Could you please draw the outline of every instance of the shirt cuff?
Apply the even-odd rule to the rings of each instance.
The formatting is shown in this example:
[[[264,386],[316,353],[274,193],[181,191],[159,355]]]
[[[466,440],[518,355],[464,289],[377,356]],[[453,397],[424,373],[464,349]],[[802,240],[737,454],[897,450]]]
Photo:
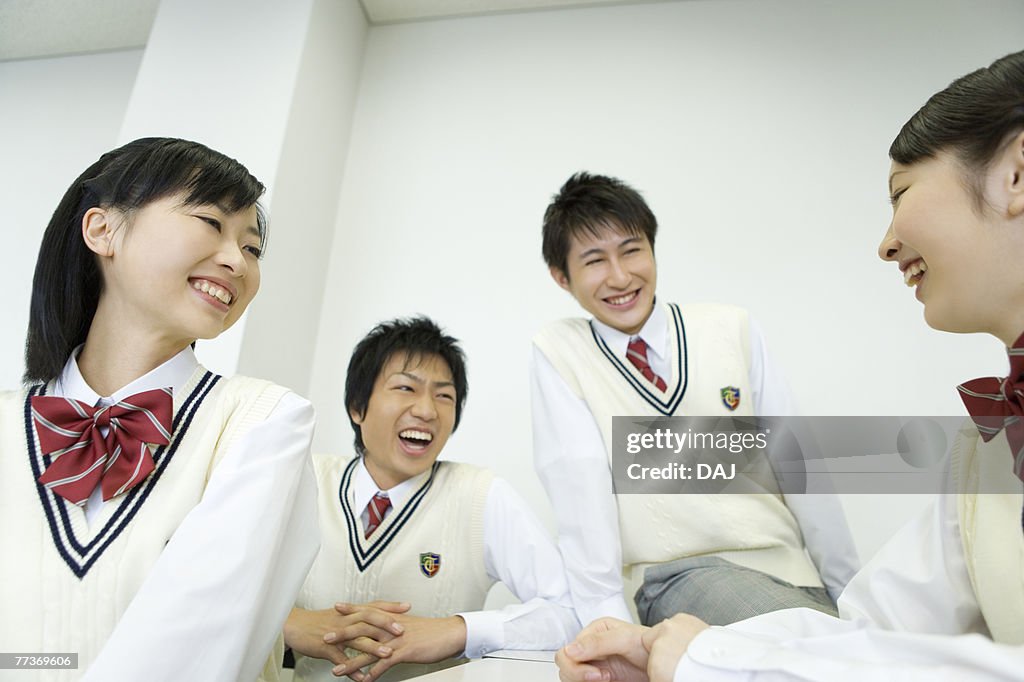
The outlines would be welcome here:
[[[635,620],[624,599],[622,593],[618,593],[590,607],[584,605],[577,608],[580,624],[585,627],[597,619],[604,617],[611,617],[631,623]]]
[[[735,632],[722,627],[710,627],[702,632],[690,642],[686,653],[680,660],[675,673],[675,680],[710,679],[721,679],[710,672],[715,670],[726,676],[742,672],[776,670],[780,668],[785,654],[779,650],[777,642],[753,635]]]
[[[504,645],[504,619],[499,611],[477,611],[475,612],[457,613],[456,615],[463,618],[466,626],[466,643],[464,656],[470,658],[480,658],[490,652],[502,649]]]

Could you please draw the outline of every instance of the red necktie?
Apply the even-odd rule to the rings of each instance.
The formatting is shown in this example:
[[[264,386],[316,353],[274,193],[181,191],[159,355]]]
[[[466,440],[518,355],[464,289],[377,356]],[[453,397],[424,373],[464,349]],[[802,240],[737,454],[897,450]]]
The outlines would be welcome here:
[[[171,388],[161,388],[132,395],[110,406],[94,407],[80,401],[60,397],[36,396],[31,398],[33,419],[42,452],[53,460],[37,481],[75,505],[83,505],[97,485],[101,483],[103,500],[109,500],[139,484],[152,472],[154,465],[147,443],[163,445],[170,441],[173,406]],[[100,428],[109,429],[105,437],[101,434]]]
[[[1005,428],[1013,459],[1013,472],[1024,481],[1024,394],[1024,333],[1008,351],[1010,363],[1010,375],[1006,378],[987,377],[975,379],[958,386],[961,397],[983,440],[990,441]]]
[[[645,378],[656,386],[660,391],[665,392],[667,387],[665,381],[653,371],[648,362],[647,357],[647,352],[648,346],[639,336],[628,344],[627,351],[627,358],[634,366]]]
[[[366,506],[367,518],[364,537],[367,538],[373,533],[382,522],[387,513],[391,508],[391,503],[390,499],[385,493],[378,491]]]

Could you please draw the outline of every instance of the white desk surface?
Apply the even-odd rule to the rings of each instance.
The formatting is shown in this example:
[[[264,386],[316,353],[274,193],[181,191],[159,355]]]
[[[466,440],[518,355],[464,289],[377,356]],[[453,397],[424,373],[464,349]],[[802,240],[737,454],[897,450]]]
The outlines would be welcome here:
[[[553,662],[529,660],[518,660],[502,658],[482,658],[468,663],[414,678],[418,682],[522,682],[526,680],[533,682],[558,682],[558,670]]]

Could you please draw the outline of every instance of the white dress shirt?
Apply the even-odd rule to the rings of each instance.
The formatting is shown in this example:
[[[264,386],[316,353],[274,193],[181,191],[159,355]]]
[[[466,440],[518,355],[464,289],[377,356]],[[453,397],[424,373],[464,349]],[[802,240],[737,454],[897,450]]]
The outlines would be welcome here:
[[[570,590],[577,613],[583,625],[605,615],[628,621],[633,619],[623,596],[622,561],[618,519],[607,452],[598,426],[585,401],[575,395],[542,352],[534,345],[531,364],[531,385],[535,468],[547,492],[557,519],[560,549],[568,570]],[[834,600],[860,565],[840,502],[834,495],[789,495],[784,499],[800,526],[809,553]],[[749,323],[751,360],[749,376],[755,415],[784,416],[795,414],[795,406],[780,370],[768,356],[760,327],[752,318]],[[671,376],[669,325],[662,306],[657,305],[637,336],[648,344],[648,361],[654,372],[665,379]],[[593,326],[612,351],[624,356],[631,337],[594,319]]]
[[[213,472],[200,502],[184,519],[82,680],[93,682],[124,680],[255,680],[262,669],[318,548],[316,489],[309,452],[314,426],[314,411],[309,401],[287,392],[266,419],[236,441]],[[50,395],[73,398],[92,405],[109,404],[139,392],[169,386],[179,393],[199,364],[190,348],[105,398],[88,387],[72,355]],[[93,520],[104,504],[98,487],[87,503],[87,516]]]
[[[757,616],[725,627],[712,627],[697,636],[676,668],[675,681],[752,680],[764,681],[819,680],[823,682],[902,681],[1024,680],[1024,648],[991,642],[970,580],[963,552],[955,495],[940,495],[938,501],[898,532],[851,582],[838,603],[843,621],[809,609],[791,609]]]
[[[485,569],[489,577],[505,584],[522,603],[495,610],[458,613],[465,621],[467,630],[465,657],[476,658],[500,649],[537,650],[556,649],[568,642],[578,633],[580,626],[572,607],[563,562],[553,542],[532,511],[510,485],[502,479],[494,477],[485,503],[483,536]],[[354,508],[363,510],[378,488],[360,459],[353,477]],[[394,513],[401,509],[422,481],[415,477],[385,491],[391,500]]]

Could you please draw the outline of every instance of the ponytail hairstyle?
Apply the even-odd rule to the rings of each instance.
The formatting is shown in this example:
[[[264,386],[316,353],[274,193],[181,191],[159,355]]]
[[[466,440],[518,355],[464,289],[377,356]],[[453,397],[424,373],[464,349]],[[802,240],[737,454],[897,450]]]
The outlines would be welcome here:
[[[941,152],[950,151],[962,166],[966,183],[979,210],[984,204],[983,177],[990,163],[1007,140],[1024,130],[1024,51],[1005,56],[990,65],[963,76],[930,98],[904,125],[890,147],[889,154],[893,161],[905,165],[932,158]]]
[[[198,143],[174,138],[144,138],[136,140],[103,155],[74,181],[61,200],[44,232],[34,274],[25,355],[26,369],[23,380],[27,383],[48,382],[59,375],[72,351],[84,342],[97,308],[103,283],[97,257],[85,244],[82,234],[83,216],[93,207],[119,210],[129,217],[126,226],[130,226],[132,213],[153,202],[175,194],[183,194],[185,205],[218,204],[232,213],[257,205],[261,247],[266,242],[267,224],[265,213],[256,203],[266,188],[237,161]]]

